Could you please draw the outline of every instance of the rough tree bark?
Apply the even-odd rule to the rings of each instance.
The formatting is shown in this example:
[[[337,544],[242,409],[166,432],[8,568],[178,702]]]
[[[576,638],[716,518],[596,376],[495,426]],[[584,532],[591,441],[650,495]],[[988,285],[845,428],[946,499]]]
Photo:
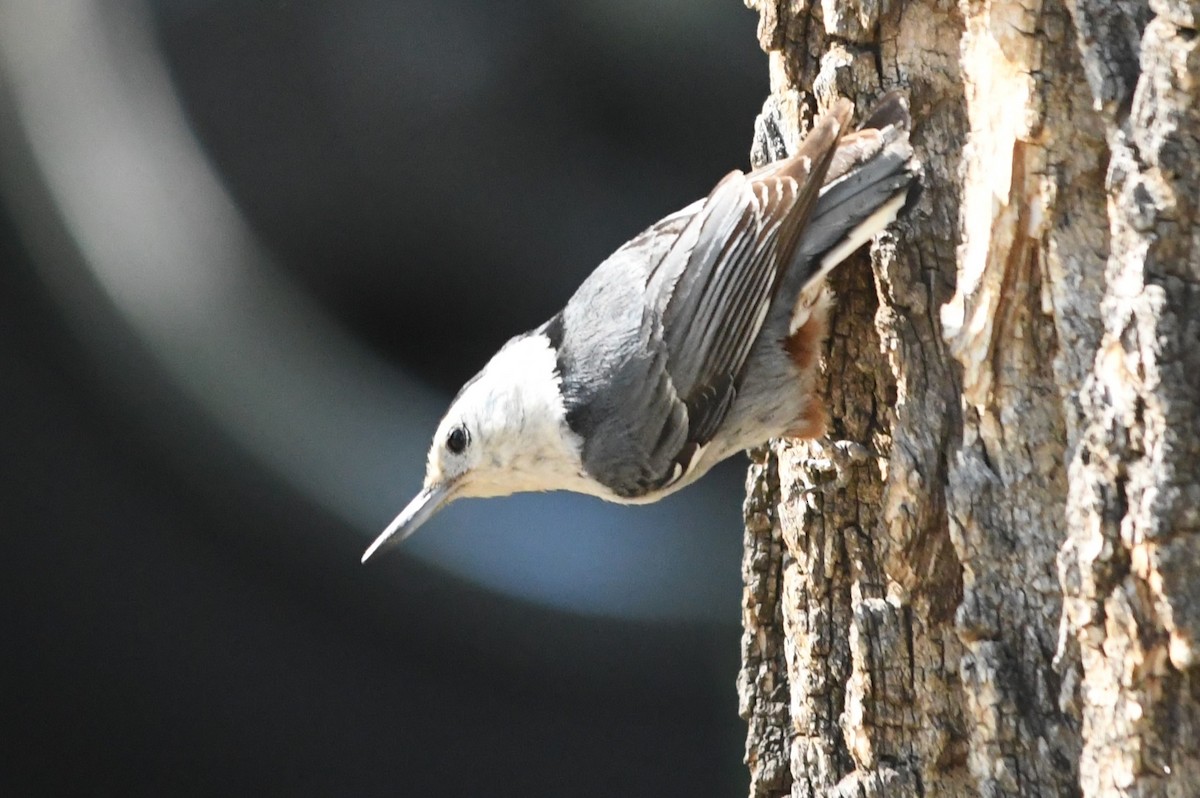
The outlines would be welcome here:
[[[839,298],[823,367],[832,420],[826,438],[810,442],[781,441],[756,454],[747,483],[743,660],[739,686],[753,796],[1200,795],[1200,676],[1196,669],[1200,613],[1200,57],[1198,0],[746,0],[760,15],[760,43],[770,55],[772,90],[756,129],[753,156],[758,162],[779,156],[836,94],[856,98],[862,111],[885,89],[900,86],[909,92],[927,190],[915,212],[858,263],[842,267],[833,280]]]

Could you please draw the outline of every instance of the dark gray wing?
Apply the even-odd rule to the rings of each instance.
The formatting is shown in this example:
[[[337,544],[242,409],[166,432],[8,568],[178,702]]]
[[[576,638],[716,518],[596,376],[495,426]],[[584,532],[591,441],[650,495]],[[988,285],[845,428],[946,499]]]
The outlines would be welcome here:
[[[680,400],[686,407],[686,429],[664,430],[662,455],[671,454],[679,474],[686,472],[697,450],[711,440],[734,400],[745,362],[762,326],[775,289],[815,205],[827,171],[853,108],[845,99],[817,123],[796,154],[774,168],[745,175],[733,172],[714,189],[702,211],[690,223],[700,227],[693,247],[684,235],[651,276],[647,287],[651,296],[660,285],[672,282],[662,317],[663,341],[667,355],[666,368]]]
[[[784,266],[790,262],[853,108],[845,99],[819,121],[793,157],[748,174],[732,172],[715,187],[706,200],[664,220],[621,249],[585,283],[567,308],[568,316],[552,321],[545,330],[558,345],[569,424],[582,437],[584,466],[591,475],[622,496],[634,498],[669,484],[691,468],[700,449],[712,439],[733,403],[746,360],[759,333]],[[642,285],[629,286],[639,276]]]

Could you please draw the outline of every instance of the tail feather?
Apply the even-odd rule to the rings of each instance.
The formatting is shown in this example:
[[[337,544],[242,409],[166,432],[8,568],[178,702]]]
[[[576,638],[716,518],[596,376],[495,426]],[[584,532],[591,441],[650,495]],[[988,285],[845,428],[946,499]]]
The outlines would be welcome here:
[[[891,92],[882,99],[858,130],[843,137],[793,263],[809,271],[804,280],[805,284],[814,282],[889,225],[901,211],[911,207],[919,196],[921,167],[914,157],[908,134],[910,124],[907,102],[898,92]]]
[[[883,95],[860,125],[860,129],[875,129],[882,130],[888,127],[893,127],[907,131],[911,124],[908,100],[900,90],[892,90]]]

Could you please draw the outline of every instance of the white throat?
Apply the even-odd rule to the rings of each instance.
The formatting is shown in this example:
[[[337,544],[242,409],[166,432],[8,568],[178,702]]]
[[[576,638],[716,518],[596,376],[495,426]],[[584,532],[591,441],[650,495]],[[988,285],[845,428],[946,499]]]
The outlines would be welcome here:
[[[562,400],[555,352],[547,337],[539,333],[513,339],[494,356],[479,379],[464,392],[463,399],[471,402],[479,416],[479,459],[470,472],[468,494],[478,496],[489,496],[531,491],[568,490],[596,494],[602,487],[583,474],[580,439],[569,429]]]

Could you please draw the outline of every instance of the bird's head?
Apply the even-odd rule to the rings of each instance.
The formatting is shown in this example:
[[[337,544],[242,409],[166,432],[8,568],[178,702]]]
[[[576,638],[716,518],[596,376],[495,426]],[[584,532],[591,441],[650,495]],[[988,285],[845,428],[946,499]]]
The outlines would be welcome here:
[[[400,542],[447,504],[459,498],[504,496],[517,492],[571,488],[581,475],[579,443],[566,424],[555,351],[545,335],[537,332],[513,338],[495,355],[483,370],[463,386],[437,427],[428,456],[423,488],[363,555],[364,562],[383,546]]]

